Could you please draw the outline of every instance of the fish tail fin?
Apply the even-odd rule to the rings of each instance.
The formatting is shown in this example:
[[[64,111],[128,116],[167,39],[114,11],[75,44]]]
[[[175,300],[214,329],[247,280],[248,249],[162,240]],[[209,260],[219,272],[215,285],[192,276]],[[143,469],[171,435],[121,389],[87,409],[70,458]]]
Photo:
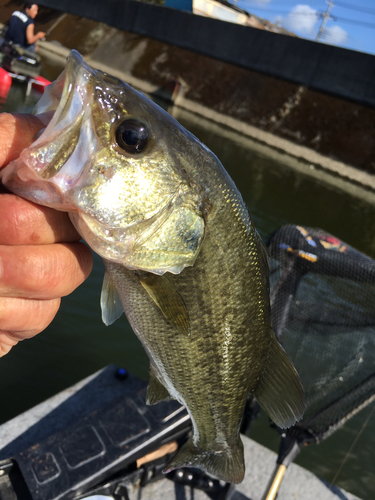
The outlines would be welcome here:
[[[210,474],[224,481],[232,483],[239,483],[243,480],[245,471],[243,445],[239,436],[237,445],[233,448],[219,452],[206,452],[198,449],[194,444],[191,438],[182,446],[175,456],[168,464],[163,472],[167,473],[174,469],[185,467],[195,467],[203,469]]]
[[[288,428],[302,418],[305,409],[303,389],[298,374],[288,356],[272,331],[271,333],[272,337],[270,352],[267,364],[263,372],[257,387],[253,392],[259,404],[274,422],[281,428]]]

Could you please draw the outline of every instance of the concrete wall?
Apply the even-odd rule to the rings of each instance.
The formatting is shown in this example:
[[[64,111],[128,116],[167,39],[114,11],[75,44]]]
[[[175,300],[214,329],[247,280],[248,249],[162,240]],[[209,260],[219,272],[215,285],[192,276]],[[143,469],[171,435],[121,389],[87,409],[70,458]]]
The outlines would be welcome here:
[[[334,88],[329,92],[316,91],[307,85],[300,85],[291,81],[230,63],[129,31],[122,31],[86,18],[68,14],[62,18],[47,37],[50,42],[55,42],[69,49],[74,48],[80,51],[91,65],[103,68],[145,91],[162,93],[170,96],[177,80],[181,85],[178,102],[182,102],[181,96],[189,103],[188,109],[194,109],[196,113],[210,117],[207,110],[223,124],[234,124],[235,130],[247,134],[250,128],[268,135],[267,143],[280,149],[280,141],[288,141],[297,147],[294,154],[315,165],[314,155],[303,155],[298,152],[303,148],[313,153],[375,174],[375,110],[373,106],[361,104],[359,99],[348,99],[334,95]],[[369,61],[374,69],[375,57],[355,52],[317,44],[249,28],[240,27],[255,35],[252,52],[258,55],[260,63],[264,53],[261,41],[265,35],[271,39],[296,41],[313,49],[321,47],[329,52],[358,57],[358,61]],[[342,76],[350,70],[343,63],[342,70],[336,72],[342,77],[340,85],[345,86],[347,92],[357,95],[356,82],[361,87],[366,78],[370,79],[371,71],[362,68],[359,74],[351,72],[350,81]],[[45,31],[51,27],[61,13],[41,8],[37,20],[37,28]],[[0,0],[0,21],[6,22],[15,8],[23,2]],[[56,68],[56,73],[44,74],[47,78],[55,79],[62,66]],[[186,31],[182,30],[180,40],[186,39]],[[178,12],[166,8],[160,12],[169,11],[179,16]],[[251,135],[259,141],[261,134]],[[159,25],[159,17],[155,17],[155,25]],[[316,79],[322,77],[316,69]],[[59,2],[60,7],[64,6],[64,1]],[[219,22],[218,26],[230,24]],[[63,56],[60,65],[65,64]],[[326,71],[324,79],[329,80]],[[341,67],[338,58],[335,62]],[[189,36],[193,39],[194,31]],[[308,60],[304,65],[306,71]],[[289,65],[285,62],[286,71]],[[371,81],[371,88],[375,88]]]
[[[249,69],[287,80],[309,88],[329,93],[375,107],[375,56],[278,34],[195,15],[190,13],[132,0],[53,0],[40,0],[38,4],[105,23],[113,27],[142,35],[170,44]]]

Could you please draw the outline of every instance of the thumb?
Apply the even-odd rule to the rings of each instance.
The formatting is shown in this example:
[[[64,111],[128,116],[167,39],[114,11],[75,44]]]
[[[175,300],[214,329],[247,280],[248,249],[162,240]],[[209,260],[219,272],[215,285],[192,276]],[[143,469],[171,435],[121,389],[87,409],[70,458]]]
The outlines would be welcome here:
[[[12,161],[18,158],[21,152],[33,142],[35,141],[35,136],[45,125],[36,116],[29,114],[18,114],[0,113],[0,169]]]

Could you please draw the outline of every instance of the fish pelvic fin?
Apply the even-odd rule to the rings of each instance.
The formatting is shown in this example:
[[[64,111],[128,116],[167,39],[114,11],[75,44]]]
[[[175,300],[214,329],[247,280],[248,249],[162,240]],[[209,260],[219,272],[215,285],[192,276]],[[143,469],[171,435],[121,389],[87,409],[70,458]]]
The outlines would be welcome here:
[[[102,288],[100,301],[102,313],[102,317],[103,323],[107,326],[111,325],[115,321],[121,316],[124,311],[122,303],[120,297],[113,280],[107,270],[105,272]]]
[[[234,448],[218,452],[209,452],[198,449],[194,444],[191,438],[182,446],[173,459],[167,464],[166,469],[162,472],[167,473],[174,469],[185,467],[195,467],[203,469],[210,474],[224,481],[237,484],[242,482],[245,473],[244,454],[242,441],[239,436],[237,444]]]
[[[174,399],[169,393],[163,384],[156,375],[154,367],[150,364],[149,379],[146,397],[146,405],[154,405],[162,401],[166,400],[170,400]]]
[[[257,386],[253,392],[259,404],[279,428],[288,428],[302,418],[305,409],[303,388],[297,372],[289,358],[281,345],[278,341],[273,331],[271,331],[271,344],[269,356],[267,363]]]

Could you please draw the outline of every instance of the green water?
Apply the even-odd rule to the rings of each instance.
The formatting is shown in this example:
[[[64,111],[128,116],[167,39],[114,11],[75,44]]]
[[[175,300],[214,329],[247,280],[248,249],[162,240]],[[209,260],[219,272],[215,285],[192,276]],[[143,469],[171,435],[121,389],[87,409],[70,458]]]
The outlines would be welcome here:
[[[94,270],[86,282],[73,294],[63,299],[60,311],[48,329],[32,340],[21,343],[0,361],[1,400],[0,411],[0,423],[4,422],[111,362],[125,367],[134,374],[146,380],[148,372],[148,359],[124,317],[108,328],[101,323],[99,301],[103,270],[101,260],[95,256]],[[292,161],[286,156],[272,157],[271,153],[237,134],[204,122],[186,114],[179,113],[179,119],[219,157],[239,188],[260,233],[264,237],[285,223],[296,223],[325,229],[375,259],[375,238],[374,234],[375,204],[371,194],[364,191],[343,190],[338,180],[332,184],[304,175],[284,165]],[[374,455],[375,417],[371,405],[353,418],[340,430],[320,446],[309,446],[296,461],[328,482],[334,479],[336,484],[356,494],[365,500],[373,499],[375,488],[375,465]],[[254,425],[251,437],[276,451],[279,437],[268,425],[267,419],[264,414]]]

